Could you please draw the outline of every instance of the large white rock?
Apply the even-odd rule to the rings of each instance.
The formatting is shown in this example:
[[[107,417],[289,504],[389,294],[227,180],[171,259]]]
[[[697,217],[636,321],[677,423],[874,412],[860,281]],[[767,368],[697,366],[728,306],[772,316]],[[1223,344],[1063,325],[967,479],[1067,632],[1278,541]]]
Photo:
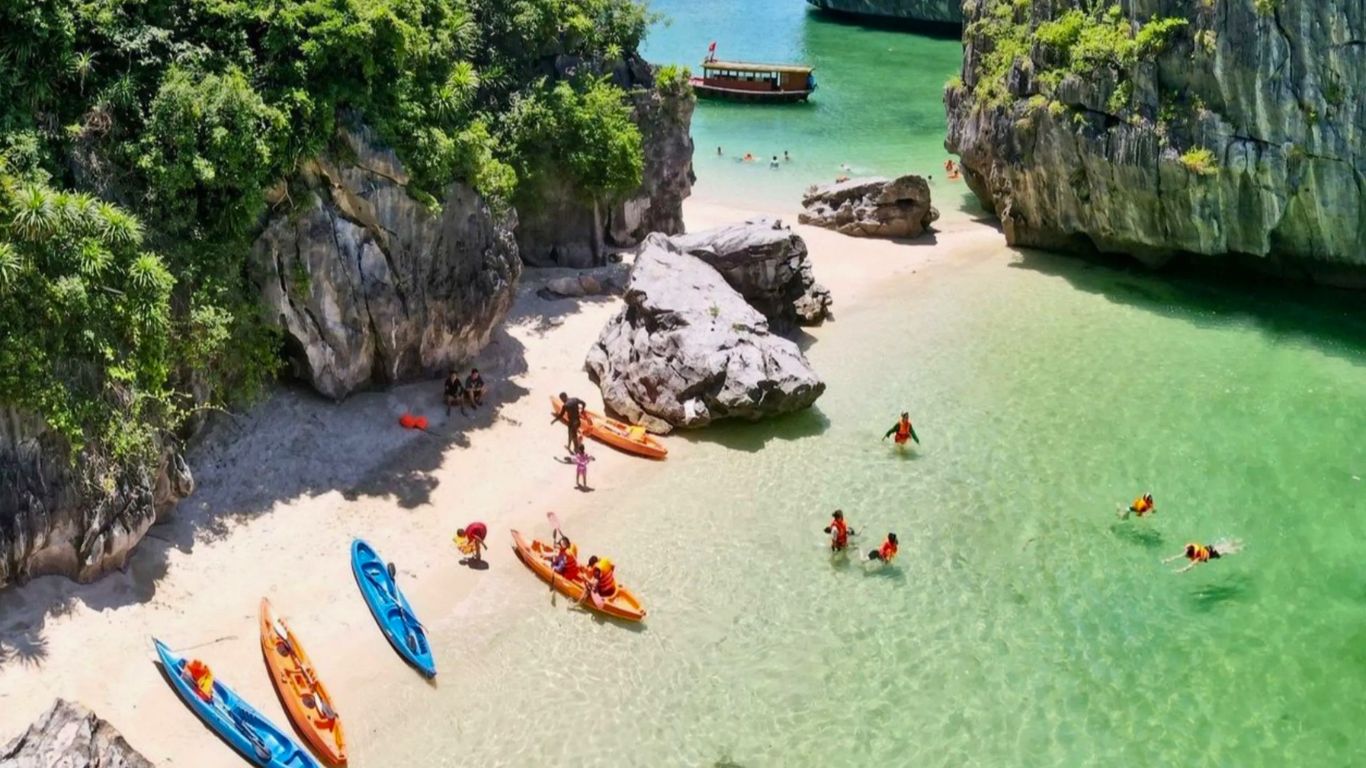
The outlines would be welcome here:
[[[152,763],[134,750],[115,728],[82,705],[58,699],[53,706],[22,734],[0,749],[0,768],[153,768]]]

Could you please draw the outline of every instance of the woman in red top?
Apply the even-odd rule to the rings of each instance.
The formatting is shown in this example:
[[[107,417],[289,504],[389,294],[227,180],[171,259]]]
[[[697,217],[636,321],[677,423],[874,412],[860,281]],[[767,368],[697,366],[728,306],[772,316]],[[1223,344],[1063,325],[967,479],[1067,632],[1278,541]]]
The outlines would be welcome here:
[[[831,552],[843,552],[847,547],[849,537],[856,532],[847,525],[842,510],[836,510],[833,514],[831,522],[823,531],[831,536]]]

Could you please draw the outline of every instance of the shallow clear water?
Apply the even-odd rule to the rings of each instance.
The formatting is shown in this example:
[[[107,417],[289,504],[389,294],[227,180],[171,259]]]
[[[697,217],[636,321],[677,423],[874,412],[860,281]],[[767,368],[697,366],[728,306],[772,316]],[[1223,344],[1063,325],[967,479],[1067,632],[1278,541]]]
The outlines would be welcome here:
[[[717,41],[717,57],[762,62],[800,62],[814,66],[819,89],[807,104],[762,105],[700,100],[693,122],[698,195],[711,199],[795,206],[807,184],[832,181],[839,175],[897,175],[911,172],[942,177],[944,128],[943,84],[960,69],[961,45],[957,40],[831,21],[799,0],[696,0],[656,0],[651,7],[666,18],[647,38],[643,54],[653,62],[688,66],[697,74],[710,42]],[[953,207],[963,195],[963,186],[946,184],[935,190],[941,207]],[[769,159],[787,150],[793,159],[770,169]],[[758,158],[752,163],[739,162],[747,152]]]
[[[489,660],[442,682],[442,733],[457,733],[472,765],[790,766],[795,765],[1038,766],[1117,765],[1342,766],[1366,763],[1366,445],[1366,328],[1339,302],[1320,310],[1269,293],[1160,280],[1049,257],[1003,256],[972,265],[931,270],[878,300],[843,309],[808,352],[830,385],[815,411],[765,425],[720,426],[692,438],[695,448],[639,475],[635,492],[600,494],[601,507],[573,522],[575,538],[611,555],[652,612],[642,632],[567,609],[527,573],[491,573],[478,593],[436,634],[441,658]],[[828,557],[820,531],[833,507],[845,509],[867,549],[890,529],[903,541],[897,567],[878,571]],[[1223,536],[1243,538],[1246,550],[1178,577],[1158,562],[1191,541]],[[878,439],[904,406],[912,409],[924,446],[902,455]],[[1144,489],[1155,493],[1159,512],[1149,520],[1119,522],[1114,508]]]
[[[844,303],[807,352],[830,388],[811,412],[760,425],[724,425],[672,441],[691,443],[664,464],[632,469],[633,488],[595,493],[593,511],[573,519],[571,535],[593,551],[610,553],[651,612],[643,631],[566,608],[517,564],[503,560],[454,614],[432,619],[437,657],[449,661],[437,695],[401,680],[396,720],[355,739],[358,759],[380,752],[386,765],[725,766],[1366,766],[1366,322],[1350,300],[1281,288],[1229,286],[1125,272],[1055,257],[1000,254],[924,271],[855,306]],[[793,109],[701,104],[696,124],[700,194],[727,200],[755,194],[790,203],[807,177],[832,176],[841,161],[879,173],[933,167],[942,160],[941,82],[956,68],[957,43],[819,21],[793,0],[670,2],[655,5],[675,19],[647,48],[654,60],[694,63],[714,38],[723,56],[812,60],[823,85],[814,104]],[[834,507],[846,509],[866,551],[891,529],[903,542],[896,567],[869,571],[857,559],[831,560],[820,531]],[[1226,535],[1243,539],[1246,550],[1178,577],[1158,562],[1192,540],[1210,542]],[[731,151],[792,152],[796,160],[776,172],[707,156],[718,142]],[[902,454],[878,439],[903,407],[911,409],[924,445]],[[1115,508],[1146,489],[1157,497],[1155,518],[1120,522]]]

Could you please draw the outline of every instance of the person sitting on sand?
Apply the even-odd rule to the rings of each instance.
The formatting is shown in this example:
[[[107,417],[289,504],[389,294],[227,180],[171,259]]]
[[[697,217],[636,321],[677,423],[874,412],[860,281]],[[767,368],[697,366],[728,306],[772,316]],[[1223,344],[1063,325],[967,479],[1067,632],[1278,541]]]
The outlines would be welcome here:
[[[476,563],[482,562],[482,550],[486,548],[487,528],[483,522],[472,522],[457,530],[454,541],[461,552],[469,555],[468,561]]]
[[[845,520],[842,510],[835,510],[831,522],[823,531],[831,536],[831,552],[841,552],[847,548],[849,537],[855,535],[855,531],[849,527]]]
[[[882,439],[884,440],[894,435],[896,445],[901,446],[905,444],[908,439],[912,439],[918,444],[920,443],[909,417],[908,412],[902,412],[900,418],[896,424],[885,433]]]
[[[445,382],[444,389],[444,399],[446,407],[446,414],[449,418],[452,406],[458,406],[464,414],[464,404],[466,397],[466,389],[457,371],[451,370]]]
[[[569,581],[578,581],[581,577],[580,569],[577,559],[577,547],[557,530],[555,534],[555,553],[551,565],[553,571]]]
[[[872,550],[868,553],[868,559],[889,563],[896,557],[898,550],[898,540],[895,533],[889,532],[886,539],[878,549]]]
[[[617,590],[614,573],[615,568],[613,563],[607,558],[600,558],[596,555],[589,558],[586,579],[587,585],[590,590],[595,590],[602,598],[609,599],[615,596]]]
[[[576,489],[589,490],[587,479],[588,464],[595,458],[586,453],[584,446],[580,444],[574,457],[574,464],[576,468]]]
[[[1241,548],[1241,542],[1235,539],[1224,539],[1210,545],[1205,545],[1197,543],[1188,543],[1181,554],[1166,559],[1162,562],[1166,564],[1184,557],[1189,561],[1185,567],[1176,571],[1176,573],[1184,573],[1203,563],[1229,555],[1237,553]]]
[[[477,408],[482,405],[482,401],[485,391],[485,383],[477,369],[471,369],[471,372],[465,381],[465,385],[466,395],[472,408]]]
[[[586,404],[580,399],[576,397],[569,397],[566,393],[560,392],[559,397],[561,404],[560,413],[555,415],[555,420],[559,420],[562,413],[568,429],[568,436],[567,449],[572,456],[582,445],[581,435],[582,417],[586,409]]]
[[[1120,513],[1121,519],[1127,519],[1131,513],[1141,518],[1149,514],[1155,513],[1155,504],[1151,493],[1145,493],[1133,501],[1126,510]]]

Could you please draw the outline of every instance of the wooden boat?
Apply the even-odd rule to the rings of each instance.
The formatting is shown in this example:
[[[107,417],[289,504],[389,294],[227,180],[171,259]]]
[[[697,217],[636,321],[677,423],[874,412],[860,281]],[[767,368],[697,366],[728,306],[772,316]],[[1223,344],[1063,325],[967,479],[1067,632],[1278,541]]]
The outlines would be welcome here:
[[[816,88],[812,67],[799,65],[752,63],[735,61],[723,61],[710,58],[701,64],[702,76],[690,78],[690,83],[698,97],[745,101],[781,103],[806,101]]]
[[[319,679],[316,671],[298,639],[283,620],[275,618],[269,599],[263,598],[260,604],[260,640],[265,661],[273,683],[289,717],[309,745],[330,765],[344,766],[347,762],[344,734],[341,721],[331,697]]]
[[[518,556],[540,579],[549,583],[557,591],[589,608],[610,616],[628,621],[638,622],[644,619],[646,611],[632,592],[620,584],[613,598],[604,600],[602,609],[598,609],[591,600],[584,600],[585,586],[582,581],[570,581],[559,575],[551,568],[551,561],[554,551],[552,546],[537,540],[526,540],[518,531],[512,530],[514,547]]]
[[[665,459],[668,451],[660,441],[645,431],[644,427],[630,425],[595,412],[587,411],[581,429],[583,435],[623,451],[654,459]],[[562,404],[553,394],[550,398],[552,409],[552,415],[565,422],[567,417],[562,413]]]

